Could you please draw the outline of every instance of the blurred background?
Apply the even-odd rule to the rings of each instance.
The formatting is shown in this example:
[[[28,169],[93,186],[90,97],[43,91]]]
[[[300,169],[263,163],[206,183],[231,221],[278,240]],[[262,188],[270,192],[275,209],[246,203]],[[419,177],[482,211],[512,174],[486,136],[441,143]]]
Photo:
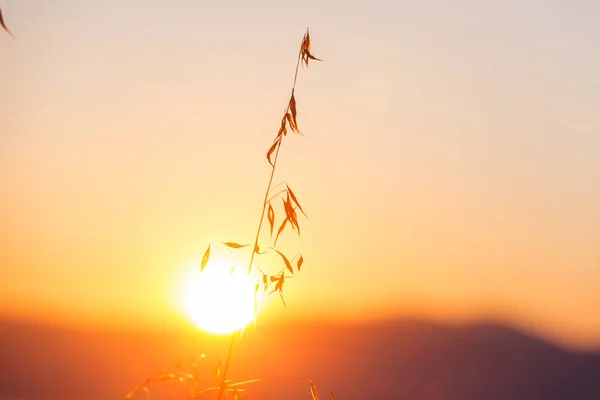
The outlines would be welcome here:
[[[585,398],[583,393],[599,393],[586,376],[598,376],[598,362],[587,359],[600,345],[600,150],[599,5],[594,2],[501,1],[487,2],[464,0],[449,5],[442,1],[306,1],[302,3],[174,0],[168,4],[156,1],[2,0],[4,21],[16,37],[0,34],[0,272],[0,369],[13,372],[0,385],[0,398],[73,398],[38,381],[42,375],[89,376],[87,387],[112,389],[97,398],[117,396],[154,370],[178,361],[178,356],[219,345],[223,339],[204,335],[188,325],[179,294],[189,274],[197,269],[208,242],[253,240],[269,170],[265,155],[278,128],[291,88],[298,46],[307,26],[311,29],[313,55],[324,59],[300,71],[296,95],[299,127],[307,137],[289,136],[283,144],[275,182],[289,182],[310,219],[301,221],[302,237],[287,233],[281,244],[304,254],[304,269],[286,285],[287,310],[274,298],[259,316],[256,348],[272,349],[259,327],[275,332],[295,325],[286,342],[289,348],[326,352],[332,364],[308,360],[293,353],[280,355],[299,374],[304,364],[339,388],[349,375],[377,365],[376,377],[399,368],[391,359],[410,365],[422,359],[423,380],[441,385],[435,390],[406,373],[366,380],[392,398],[494,398],[473,388],[474,382],[502,398],[517,398],[473,377],[482,367],[464,372],[470,392],[450,392],[441,382],[463,382],[442,374],[464,365],[464,354],[473,354],[501,371],[495,357],[525,357],[519,343],[535,347],[531,370],[496,375],[499,386],[544,388],[543,398]],[[149,335],[167,347],[155,363],[141,357],[152,344],[134,335]],[[412,355],[396,355],[390,350],[407,351],[402,335],[428,342]],[[539,372],[554,350],[577,361],[556,361],[556,372]],[[196,337],[202,345],[176,349],[179,335]],[[566,382],[575,383],[577,397],[555,397]],[[409,388],[413,390],[390,396],[387,386]],[[312,348],[315,337],[337,345]],[[511,368],[528,364],[518,358],[506,362]],[[48,385],[74,388],[48,376]],[[95,375],[82,370],[82,364],[102,371]],[[31,384],[33,364],[38,366],[35,385]],[[536,393],[514,389],[532,399]],[[134,362],[131,375],[121,371]],[[93,358],[97,347],[104,361]],[[110,385],[114,375],[124,382]],[[444,366],[439,374],[430,365]]]

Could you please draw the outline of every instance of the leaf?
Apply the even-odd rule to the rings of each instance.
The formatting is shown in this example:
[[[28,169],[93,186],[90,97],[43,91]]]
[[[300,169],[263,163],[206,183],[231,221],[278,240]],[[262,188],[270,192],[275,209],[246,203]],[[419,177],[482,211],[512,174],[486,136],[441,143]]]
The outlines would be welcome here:
[[[283,295],[283,286],[285,277],[283,273],[283,271],[280,276],[276,277],[271,276],[271,281],[275,281],[277,282],[274,289],[268,294],[270,294],[275,293],[273,292],[278,291],[281,299],[284,306],[287,307]]]
[[[276,244],[279,236],[281,234],[285,227],[288,220],[287,218],[286,218],[281,225],[277,233],[276,238],[274,243]]]
[[[210,253],[210,245],[209,243],[208,247],[203,256],[200,268],[201,273],[206,266],[209,259]]]
[[[277,147],[279,143],[279,139],[278,141],[274,142],[270,149],[269,150],[267,154],[267,158],[270,164],[274,167],[274,163],[271,160],[271,156],[273,152],[274,152]]]
[[[311,380],[310,382],[310,387],[311,393],[313,400],[319,400],[318,394],[315,386]]]
[[[306,52],[310,51],[310,44],[311,46],[309,31],[307,28],[307,33],[306,33],[304,42],[305,50]]]
[[[276,249],[272,249],[274,250],[281,256],[284,262],[287,269],[293,274],[294,272],[292,267],[289,261],[285,255],[283,253]]]
[[[304,37],[301,46],[301,50],[302,60],[306,65],[308,68],[308,59],[306,55],[310,50],[310,38],[309,31],[307,28],[307,32]]]
[[[294,226],[294,224],[292,218],[291,220],[292,212],[292,208],[291,206],[289,193],[287,193],[287,195],[285,199],[282,198],[284,209],[287,219],[291,221],[293,228]]]
[[[297,116],[296,103],[294,95],[294,91],[292,89],[292,94],[289,103],[289,108],[291,112],[291,117],[293,121],[293,126],[291,123],[290,126],[298,133],[300,133],[298,129],[297,120]]]
[[[288,112],[285,116],[292,130],[297,133],[303,135],[299,130],[296,124],[296,122],[293,118],[291,114]]]
[[[286,136],[287,134],[287,126],[286,128],[287,120],[285,114],[282,118],[280,128],[276,137],[274,140],[274,143],[281,141],[282,136]]]
[[[306,66],[307,68],[309,59],[315,60],[318,61],[322,61],[322,60],[318,58],[313,56],[310,52],[310,37],[308,29],[307,28],[307,33],[306,33],[301,46],[301,55],[302,60]]]
[[[237,249],[242,248],[250,245],[247,244],[244,244],[244,245],[234,242],[224,242],[222,243],[228,247]]]
[[[296,197],[290,187],[286,184],[288,191],[289,194],[294,202],[305,216],[308,218],[306,214],[303,210]]]
[[[261,271],[263,280],[264,290],[266,291],[268,287],[268,278],[266,274]]]
[[[267,211],[270,228],[270,234],[272,238],[274,223],[274,219],[275,217],[273,208],[271,204],[269,202],[268,213]]]
[[[292,209],[293,220],[296,226],[298,233],[299,236],[300,234],[300,229],[297,217],[297,213],[296,213],[295,209]]]
[[[301,255],[297,262],[297,269],[299,272],[303,263],[303,258]]]
[[[309,58],[313,60],[319,61],[323,61],[322,59],[315,57],[311,54],[309,53],[311,52],[307,52],[308,59]]]
[[[289,190],[286,190],[286,197],[284,200],[284,206],[286,210],[286,214],[291,215],[293,208],[291,203]]]
[[[299,232],[297,233],[300,234],[300,230],[299,225],[297,219],[297,214],[291,204],[289,192],[287,192],[287,196],[286,199],[283,199],[284,207],[286,214],[287,218],[290,222],[292,225],[293,229],[295,229]]]
[[[270,292],[270,294],[276,291],[278,291],[282,292],[285,278],[283,271],[280,276],[271,276],[271,278],[270,278],[272,282],[277,282],[275,285],[274,289]]]
[[[292,113],[293,119],[296,120],[297,111],[296,110],[296,103],[294,95],[294,90],[292,90],[291,98],[290,99],[289,103],[289,107]]]
[[[15,39],[14,35],[12,33],[7,27],[4,22],[2,14],[2,10],[0,8],[0,26],[14,39]]]
[[[286,115],[283,116],[281,123],[280,129],[278,132],[277,139],[281,140],[280,139],[282,135],[285,136],[287,135],[287,127],[286,129],[287,117],[286,119],[287,112]]]

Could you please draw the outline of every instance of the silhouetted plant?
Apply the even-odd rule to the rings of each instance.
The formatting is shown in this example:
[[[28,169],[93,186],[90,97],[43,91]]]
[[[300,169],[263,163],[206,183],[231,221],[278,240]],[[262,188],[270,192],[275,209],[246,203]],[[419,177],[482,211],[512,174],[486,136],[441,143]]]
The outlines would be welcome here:
[[[14,36],[10,30],[7,27],[4,22],[1,8],[0,9],[0,25],[10,36],[14,38]]]
[[[307,67],[310,60],[322,61],[310,53],[311,44],[308,28],[303,37],[298,55],[290,97],[283,114],[277,134],[266,154],[271,170],[262,206],[261,214],[252,248],[247,271],[249,275],[253,273],[255,256],[274,252],[280,259],[283,267],[277,273],[269,273],[259,269],[263,281],[257,281],[255,287],[254,318],[256,323],[258,294],[261,290],[269,295],[277,292],[285,307],[283,288],[286,281],[292,278],[295,272],[299,272],[304,262],[303,256],[298,254],[291,258],[277,248],[277,243],[283,231],[290,228],[300,234],[300,226],[298,218],[298,212],[306,215],[297,197],[286,181],[274,186],[273,181],[282,144],[289,131],[304,136],[298,126],[298,116],[295,92],[300,64]],[[216,369],[214,386],[202,389],[198,388],[198,357],[177,364],[146,379],[133,389],[124,399],[130,400],[139,392],[143,391],[149,399],[148,383],[155,382],[177,381],[191,385],[189,394],[193,396],[212,391],[217,391],[217,400],[225,400],[229,392],[237,400],[243,395],[247,398],[247,393],[242,386],[267,379],[261,378],[240,382],[234,382],[227,377],[232,358],[234,343],[241,330],[232,334],[227,356],[223,365],[220,359]],[[260,235],[265,222],[265,214],[269,225],[269,236],[272,244],[268,246],[259,246]],[[233,241],[221,243],[229,250],[235,250],[245,248],[251,245]],[[211,253],[211,243],[204,252],[200,266],[201,273],[209,261]],[[313,400],[319,400],[316,388],[312,381],[306,378],[291,378],[295,380],[306,380],[310,385],[310,390]],[[182,372],[181,368],[186,367],[193,368],[193,372]],[[277,224],[278,228],[275,233],[277,215],[282,215]]]

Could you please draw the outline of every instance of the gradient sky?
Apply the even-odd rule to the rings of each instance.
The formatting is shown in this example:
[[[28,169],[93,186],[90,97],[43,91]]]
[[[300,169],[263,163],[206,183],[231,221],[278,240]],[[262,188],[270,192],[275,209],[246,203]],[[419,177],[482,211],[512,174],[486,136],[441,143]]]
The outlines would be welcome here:
[[[252,241],[269,172],[265,157],[289,96],[299,42],[306,27],[310,25],[314,54],[326,60],[300,72],[297,91],[299,125],[308,138],[290,137],[283,145],[277,179],[289,182],[308,214],[300,242],[293,242],[306,258],[304,269],[287,289],[288,312],[312,318],[375,318],[407,313],[453,319],[489,316],[503,318],[576,345],[600,345],[600,129],[600,4],[593,1],[458,1],[374,1],[348,2],[326,0],[301,2],[156,0],[55,1],[1,0],[4,19],[18,40],[0,36],[0,314],[85,322],[164,319],[178,307],[174,299],[183,278],[198,263],[209,241]]]

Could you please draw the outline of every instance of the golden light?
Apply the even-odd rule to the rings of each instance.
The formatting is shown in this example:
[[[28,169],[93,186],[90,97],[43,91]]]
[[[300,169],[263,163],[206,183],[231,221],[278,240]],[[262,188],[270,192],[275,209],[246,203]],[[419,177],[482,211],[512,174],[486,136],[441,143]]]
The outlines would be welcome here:
[[[207,266],[201,273],[197,268],[195,273],[187,280],[183,295],[184,306],[186,311],[196,326],[202,330],[216,334],[228,334],[243,328],[254,319],[255,309],[260,304],[255,304],[255,294],[256,280],[252,279],[242,267],[233,269],[214,264]]]

